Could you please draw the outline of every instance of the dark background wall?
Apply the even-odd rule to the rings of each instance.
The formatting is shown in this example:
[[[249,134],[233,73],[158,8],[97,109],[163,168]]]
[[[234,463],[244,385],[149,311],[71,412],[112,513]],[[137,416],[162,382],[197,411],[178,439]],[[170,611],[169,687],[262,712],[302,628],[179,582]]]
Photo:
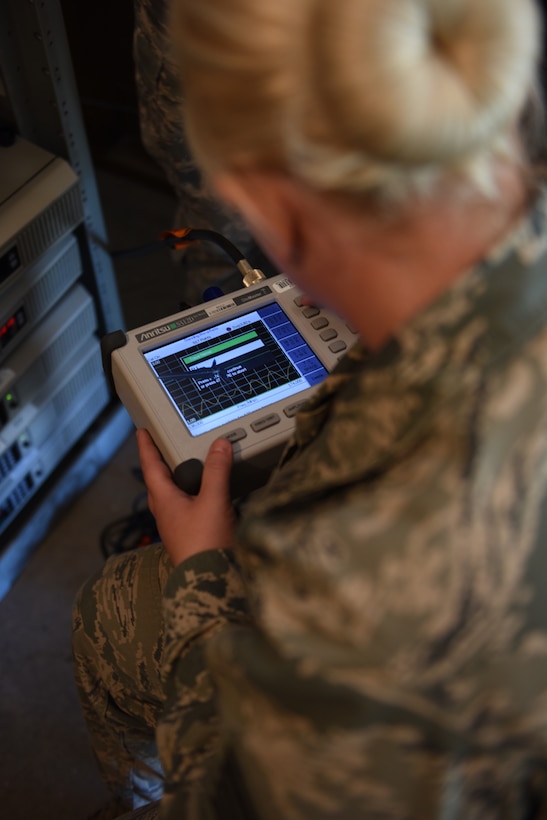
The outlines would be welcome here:
[[[133,0],[96,0],[92,3],[82,3],[71,0],[60,0],[85,123],[93,156],[97,160],[127,130],[138,131],[138,115],[132,51],[133,23]]]

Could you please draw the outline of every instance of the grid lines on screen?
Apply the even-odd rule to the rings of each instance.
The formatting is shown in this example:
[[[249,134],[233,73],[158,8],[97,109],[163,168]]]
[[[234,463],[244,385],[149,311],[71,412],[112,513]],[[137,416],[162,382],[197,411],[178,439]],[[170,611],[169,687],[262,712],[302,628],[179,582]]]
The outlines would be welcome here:
[[[185,349],[183,353],[175,353],[155,362],[153,367],[185,419],[189,424],[285,385],[301,377],[298,371],[261,321],[257,321],[243,327],[228,331],[210,341],[205,340],[194,346]]]

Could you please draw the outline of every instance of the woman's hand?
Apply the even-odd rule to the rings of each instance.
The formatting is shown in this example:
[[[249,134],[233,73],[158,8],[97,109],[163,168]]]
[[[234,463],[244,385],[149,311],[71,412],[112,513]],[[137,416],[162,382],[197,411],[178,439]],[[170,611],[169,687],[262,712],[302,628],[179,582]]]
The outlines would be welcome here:
[[[208,550],[228,548],[232,546],[235,521],[235,516],[229,493],[229,480],[233,457],[231,444],[220,437],[211,446],[204,465],[201,487],[198,495],[192,496],[185,493],[176,486],[169,470],[148,432],[142,428],[136,432],[141,465],[148,494],[149,508],[155,518],[159,534],[174,566],[179,564],[191,555]]]

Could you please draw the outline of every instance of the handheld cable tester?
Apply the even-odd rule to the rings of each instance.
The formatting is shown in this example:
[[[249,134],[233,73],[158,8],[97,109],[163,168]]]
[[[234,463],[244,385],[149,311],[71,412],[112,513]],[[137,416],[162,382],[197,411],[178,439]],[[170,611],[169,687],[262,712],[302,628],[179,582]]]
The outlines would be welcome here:
[[[199,491],[204,459],[213,440],[221,435],[231,442],[235,453],[231,491],[234,498],[243,496],[266,481],[292,431],[297,410],[356,339],[355,333],[346,323],[329,312],[306,304],[298,288],[287,276],[279,275],[133,330],[108,333],[102,340],[103,367],[112,387],[137,427],[147,428],[180,488],[193,495]]]

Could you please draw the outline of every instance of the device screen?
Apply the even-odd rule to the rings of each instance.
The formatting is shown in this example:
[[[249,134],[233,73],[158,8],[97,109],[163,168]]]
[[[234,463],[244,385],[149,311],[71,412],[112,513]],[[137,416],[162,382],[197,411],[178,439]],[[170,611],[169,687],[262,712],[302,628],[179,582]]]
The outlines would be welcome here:
[[[143,355],[153,370],[192,435],[197,436],[316,385],[326,377],[327,371],[279,305],[274,302],[167,344],[147,351]]]

